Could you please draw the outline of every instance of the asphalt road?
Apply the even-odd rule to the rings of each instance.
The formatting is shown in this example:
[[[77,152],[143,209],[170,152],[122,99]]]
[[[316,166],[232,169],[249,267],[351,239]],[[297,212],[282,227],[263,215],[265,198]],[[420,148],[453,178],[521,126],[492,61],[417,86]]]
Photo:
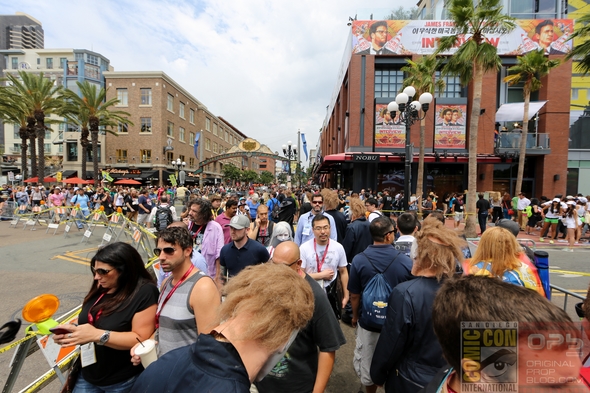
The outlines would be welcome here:
[[[104,228],[98,228],[87,242],[81,243],[84,231],[78,231],[74,226],[66,237],[62,225],[54,236],[53,230],[46,234],[46,227],[39,227],[35,230],[23,229],[22,223],[16,228],[9,228],[9,221],[0,221],[0,246],[2,251],[0,261],[0,324],[15,318],[21,318],[22,308],[27,301],[40,294],[49,293],[55,294],[60,300],[60,307],[56,315],[60,315],[79,305],[90,287],[92,279],[88,263],[100,243]],[[589,264],[590,249],[579,248],[572,253],[561,251],[557,244],[549,250],[551,267],[556,270],[550,273],[552,283],[584,296],[588,287],[590,272]],[[330,381],[328,392],[355,393],[359,391],[360,384],[352,367],[352,357],[354,346],[354,330],[342,323],[342,327],[348,342],[336,354],[336,364]],[[50,368],[39,350],[26,360],[13,392],[17,392]],[[8,375],[8,367],[15,350],[0,353],[0,381],[3,387]],[[561,294],[554,294],[553,301],[562,308],[565,297]],[[49,392],[59,391],[59,382],[54,382],[43,390]],[[567,310],[574,317],[573,304],[580,300],[569,299]],[[18,337],[25,336],[22,330]]]

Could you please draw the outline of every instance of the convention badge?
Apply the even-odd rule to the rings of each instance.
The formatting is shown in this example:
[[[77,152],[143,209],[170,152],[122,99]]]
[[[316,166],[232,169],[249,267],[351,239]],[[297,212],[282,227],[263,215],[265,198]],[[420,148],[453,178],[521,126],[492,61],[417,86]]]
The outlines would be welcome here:
[[[305,236],[309,236],[311,233],[311,227],[309,223],[305,223],[307,224],[304,226],[302,234]]]
[[[81,355],[80,355],[82,367],[86,367],[96,363],[97,362],[96,357],[95,350],[95,346],[93,342],[91,342],[80,346],[81,348]]]

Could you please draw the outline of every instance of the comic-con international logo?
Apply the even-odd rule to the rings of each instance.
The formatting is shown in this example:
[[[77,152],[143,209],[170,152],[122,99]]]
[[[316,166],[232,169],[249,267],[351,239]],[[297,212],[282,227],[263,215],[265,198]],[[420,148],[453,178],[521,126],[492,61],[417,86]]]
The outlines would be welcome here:
[[[463,392],[483,391],[488,392],[516,392],[518,388],[518,374],[517,369],[518,347],[517,343],[518,333],[518,322],[461,322],[461,347],[463,363],[463,373],[461,377],[461,387]]]

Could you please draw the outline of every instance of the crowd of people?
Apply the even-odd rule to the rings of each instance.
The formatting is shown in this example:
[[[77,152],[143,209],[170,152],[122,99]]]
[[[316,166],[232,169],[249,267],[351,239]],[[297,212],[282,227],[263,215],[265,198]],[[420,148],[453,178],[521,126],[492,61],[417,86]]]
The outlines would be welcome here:
[[[582,364],[579,356],[560,367],[558,379],[526,379],[529,360],[562,358],[569,348],[563,345],[547,348],[519,348],[529,334],[546,337],[562,328],[573,337],[582,337],[568,315],[548,300],[533,256],[515,240],[521,229],[528,232],[528,213],[541,214],[549,229],[555,224],[551,220],[584,216],[579,211],[588,204],[584,197],[533,203],[523,204],[524,194],[517,197],[515,212],[504,212],[506,196],[479,197],[478,210],[492,216],[493,227],[484,227],[476,249],[469,245],[457,224],[454,229],[445,224],[447,217],[460,222],[464,211],[463,195],[413,197],[411,209],[399,212],[400,193],[322,189],[291,190],[284,187],[234,189],[214,188],[197,191],[175,189],[124,189],[93,191],[55,188],[44,196],[73,192],[62,203],[77,197],[118,207],[130,204],[129,218],[145,226],[155,225],[159,274],[155,279],[147,272],[137,251],[124,243],[114,243],[100,249],[90,262],[94,281],[86,297],[77,324],[61,325],[70,332],[53,336],[63,346],[81,345],[81,371],[70,378],[74,392],[222,391],[227,392],[325,392],[340,348],[346,343],[343,323],[356,329],[355,351],[351,362],[364,392],[369,393],[384,385],[386,392],[460,392],[464,383],[503,383],[497,368],[519,364],[515,385],[539,390],[588,391],[578,377]],[[487,359],[495,368],[468,358],[461,339],[465,321],[528,323],[518,334],[518,348],[507,361],[499,352]],[[136,350],[147,340],[155,339],[158,359],[144,370]],[[171,220],[157,218],[163,208],[170,209]],[[477,372],[481,379],[465,379]]]

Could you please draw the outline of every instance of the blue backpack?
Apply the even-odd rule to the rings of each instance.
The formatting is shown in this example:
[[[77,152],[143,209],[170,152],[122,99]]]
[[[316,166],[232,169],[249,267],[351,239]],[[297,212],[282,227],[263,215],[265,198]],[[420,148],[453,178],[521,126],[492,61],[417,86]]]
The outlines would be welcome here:
[[[390,285],[387,281],[384,275],[385,271],[389,268],[401,253],[398,253],[397,255],[382,272],[379,271],[364,252],[362,252],[373,268],[377,273],[371,278],[362,292],[361,311],[360,319],[365,327],[371,329],[381,329],[385,322],[387,308],[392,289]]]

